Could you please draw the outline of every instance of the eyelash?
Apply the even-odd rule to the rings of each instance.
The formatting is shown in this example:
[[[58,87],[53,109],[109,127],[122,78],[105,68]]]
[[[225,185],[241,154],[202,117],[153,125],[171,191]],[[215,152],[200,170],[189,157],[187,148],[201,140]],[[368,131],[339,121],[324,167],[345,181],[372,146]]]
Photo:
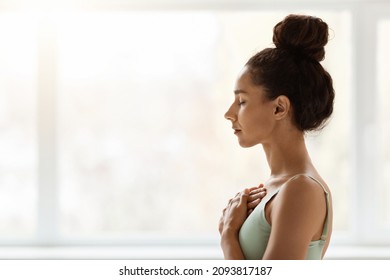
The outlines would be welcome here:
[[[246,103],[245,101],[242,101],[237,104],[240,106]]]

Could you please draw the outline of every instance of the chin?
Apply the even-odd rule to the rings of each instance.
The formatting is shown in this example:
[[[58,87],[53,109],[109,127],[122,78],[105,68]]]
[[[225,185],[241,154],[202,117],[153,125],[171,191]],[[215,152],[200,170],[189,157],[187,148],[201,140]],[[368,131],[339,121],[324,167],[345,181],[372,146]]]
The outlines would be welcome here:
[[[244,142],[240,141],[239,144],[242,148],[249,148],[254,146],[258,144],[256,143],[252,143]]]

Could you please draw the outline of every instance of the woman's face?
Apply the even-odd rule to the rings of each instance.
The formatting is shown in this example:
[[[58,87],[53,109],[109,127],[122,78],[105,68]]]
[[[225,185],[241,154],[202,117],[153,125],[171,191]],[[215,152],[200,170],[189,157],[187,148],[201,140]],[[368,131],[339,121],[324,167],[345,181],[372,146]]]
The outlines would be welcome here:
[[[225,114],[225,118],[231,121],[234,133],[238,138],[239,144],[243,147],[251,147],[257,144],[266,142],[270,137],[275,126],[275,118],[273,117],[276,109],[274,102],[266,98],[264,88],[253,84],[247,67],[245,67],[239,75],[235,85],[234,93],[235,99],[233,103]]]

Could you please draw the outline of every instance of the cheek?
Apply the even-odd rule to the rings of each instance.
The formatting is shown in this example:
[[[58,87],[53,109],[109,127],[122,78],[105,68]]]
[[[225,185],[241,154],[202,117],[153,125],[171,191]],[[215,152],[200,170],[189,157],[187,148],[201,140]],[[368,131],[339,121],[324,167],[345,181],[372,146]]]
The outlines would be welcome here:
[[[261,138],[266,136],[273,130],[274,124],[273,118],[268,114],[264,113],[259,113],[255,115],[249,120],[248,121],[248,129],[250,126],[251,134],[252,132],[254,137],[261,137]]]
[[[240,112],[240,119],[247,125],[253,127],[259,126],[260,127],[267,123],[267,118],[269,121],[269,117],[267,113],[256,107],[253,108],[247,107]]]

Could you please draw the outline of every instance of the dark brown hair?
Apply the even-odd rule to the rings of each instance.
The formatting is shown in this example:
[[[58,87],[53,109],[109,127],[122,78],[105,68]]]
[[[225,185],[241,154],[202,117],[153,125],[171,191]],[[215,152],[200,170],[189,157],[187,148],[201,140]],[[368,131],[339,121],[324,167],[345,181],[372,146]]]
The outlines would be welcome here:
[[[320,63],[325,57],[325,52],[324,47],[328,41],[328,25],[319,18],[302,15],[290,15],[274,26],[273,39],[276,48],[267,48],[261,51],[250,58],[246,65],[249,69],[254,84],[264,86],[268,99],[273,100],[279,96],[284,95],[288,97],[292,105],[295,125],[302,131],[309,131],[322,129],[333,112],[334,94],[333,84],[331,76],[323,67]]]

